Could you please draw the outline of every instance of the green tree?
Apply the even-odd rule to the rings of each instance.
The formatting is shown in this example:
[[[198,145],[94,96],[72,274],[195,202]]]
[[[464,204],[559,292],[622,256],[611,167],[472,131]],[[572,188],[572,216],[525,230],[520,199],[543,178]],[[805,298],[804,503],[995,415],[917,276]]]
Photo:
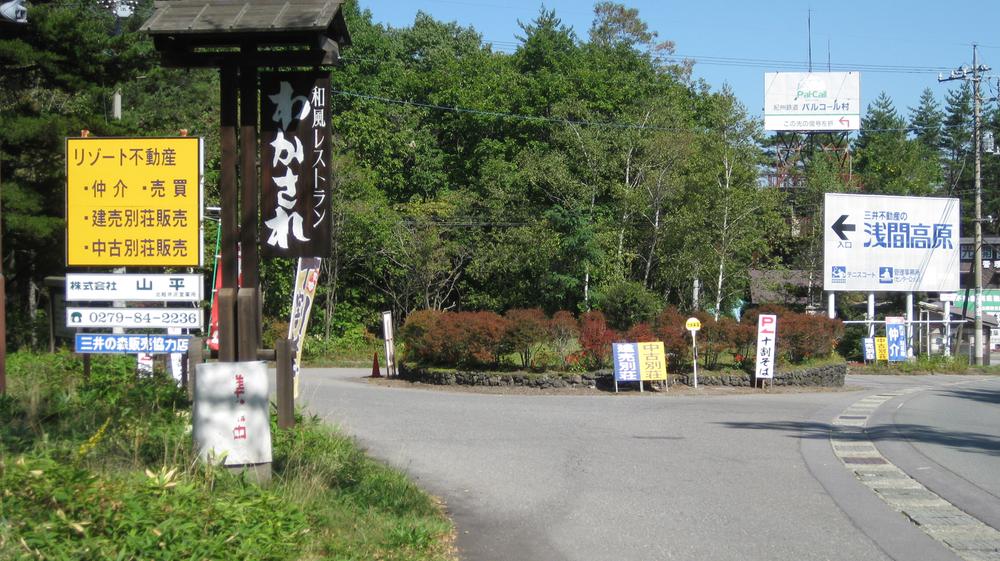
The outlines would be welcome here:
[[[899,195],[925,195],[933,193],[940,177],[940,169],[934,151],[919,141],[907,138],[905,123],[896,111],[890,98],[883,92],[869,105],[868,110],[862,121],[862,131],[856,144],[856,168],[861,183],[866,192]]]

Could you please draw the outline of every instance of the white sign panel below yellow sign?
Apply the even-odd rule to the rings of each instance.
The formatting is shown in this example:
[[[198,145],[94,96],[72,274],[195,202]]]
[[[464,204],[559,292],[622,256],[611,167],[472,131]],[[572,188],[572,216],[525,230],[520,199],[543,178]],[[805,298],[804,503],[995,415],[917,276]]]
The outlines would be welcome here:
[[[88,274],[66,273],[66,301],[140,301],[159,302],[182,301],[199,302],[203,299],[204,285],[202,276],[195,274],[122,274],[112,273]]]
[[[860,130],[860,77],[858,72],[772,72],[765,74],[765,88],[764,129],[775,131],[841,131]]]
[[[66,325],[70,328],[124,328],[128,329],[143,328],[172,328],[202,329],[204,315],[201,308],[138,308],[84,307],[66,307]]]
[[[66,174],[67,266],[200,266],[202,254],[201,215],[202,204],[203,146],[201,139],[192,137],[156,138],[67,138],[66,147]]]

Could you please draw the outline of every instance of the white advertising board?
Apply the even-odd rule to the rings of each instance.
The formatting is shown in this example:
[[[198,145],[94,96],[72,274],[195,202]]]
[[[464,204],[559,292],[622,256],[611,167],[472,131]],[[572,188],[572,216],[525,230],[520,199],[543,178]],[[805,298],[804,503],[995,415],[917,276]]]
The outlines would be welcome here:
[[[956,292],[959,287],[959,199],[827,193],[825,197],[824,222],[824,290],[831,291],[890,292]]]
[[[219,463],[229,466],[258,464],[272,462],[272,451],[269,418],[269,381],[265,362],[207,363],[198,364],[195,379],[193,413],[192,418],[194,443],[200,457],[206,462]]]
[[[755,377],[758,379],[773,379],[776,355],[777,315],[760,314],[758,318],[757,343],[757,353],[755,371]]]
[[[121,274],[114,273],[94,274],[66,273],[66,301],[140,301],[159,302],[182,301],[199,302],[203,300],[204,284],[202,276],[195,274]]]
[[[860,75],[856,72],[818,72],[806,73],[784,72],[765,73],[764,118],[764,129],[774,131],[847,131],[860,129]]]
[[[156,308],[66,307],[66,325],[70,328],[176,328],[202,329],[204,316],[202,308]]]

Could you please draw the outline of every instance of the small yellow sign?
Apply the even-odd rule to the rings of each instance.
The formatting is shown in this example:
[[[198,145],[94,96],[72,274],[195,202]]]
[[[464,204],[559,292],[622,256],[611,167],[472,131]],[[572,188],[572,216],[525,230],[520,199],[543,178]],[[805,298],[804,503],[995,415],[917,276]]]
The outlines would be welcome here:
[[[67,187],[66,191],[67,249],[67,266],[200,266],[202,258],[201,211],[202,207],[202,140],[194,137],[166,138],[68,138],[66,144]]]
[[[886,337],[875,337],[875,342],[876,360],[882,360],[887,361],[889,357],[887,339]]]
[[[700,330],[702,326],[701,322],[697,318],[691,317],[686,320],[685,326],[687,330],[692,331],[696,331]]]
[[[640,379],[644,381],[653,380],[667,380],[667,360],[665,354],[663,342],[643,342],[637,344],[638,350],[638,358],[640,374]]]

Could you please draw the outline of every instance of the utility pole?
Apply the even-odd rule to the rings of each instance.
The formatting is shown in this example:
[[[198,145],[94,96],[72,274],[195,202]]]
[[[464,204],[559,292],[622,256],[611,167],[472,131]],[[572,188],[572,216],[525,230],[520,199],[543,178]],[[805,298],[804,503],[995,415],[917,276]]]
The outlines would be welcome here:
[[[984,356],[983,331],[983,297],[982,274],[982,230],[981,197],[981,106],[980,90],[981,73],[991,70],[988,66],[979,64],[977,46],[974,42],[972,69],[964,66],[952,71],[947,78],[939,75],[938,81],[942,82],[955,80],[972,81],[973,87],[974,125],[973,135],[974,141],[975,182],[974,257],[973,269],[974,273],[975,298],[974,359],[976,365],[982,365]]]

